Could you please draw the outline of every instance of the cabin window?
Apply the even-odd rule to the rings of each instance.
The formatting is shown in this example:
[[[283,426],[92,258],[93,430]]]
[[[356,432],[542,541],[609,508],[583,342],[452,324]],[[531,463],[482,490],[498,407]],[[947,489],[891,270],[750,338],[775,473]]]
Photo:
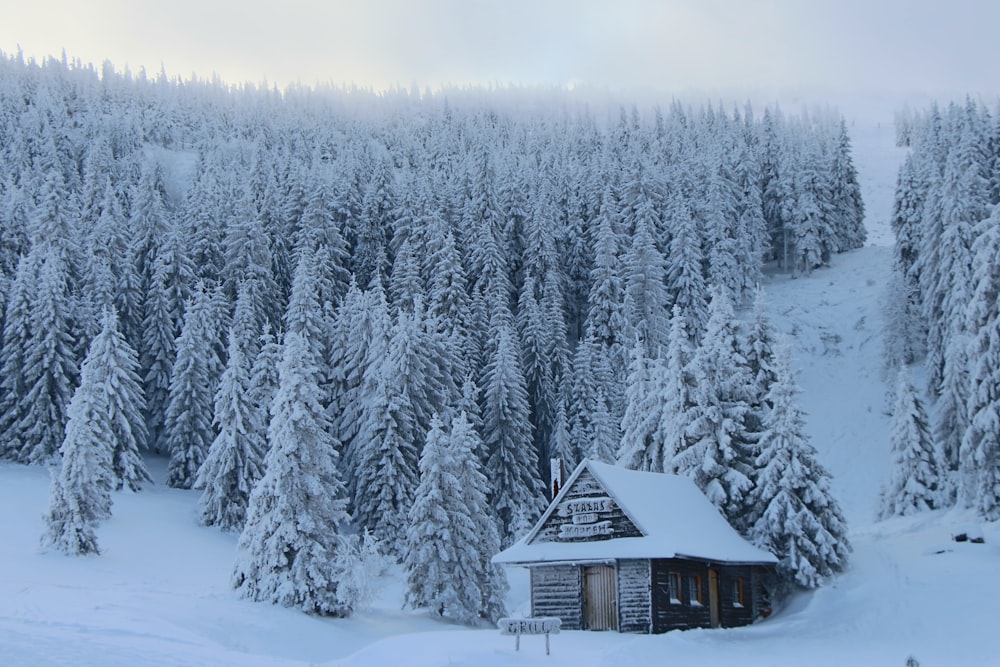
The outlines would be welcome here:
[[[697,575],[690,575],[688,578],[688,601],[691,606],[703,606],[701,581],[701,577]]]
[[[732,593],[733,607],[740,608],[744,608],[744,583],[742,578],[735,578],[732,583]]]
[[[681,604],[680,596],[681,584],[681,577],[680,573],[674,572],[668,572],[668,591],[670,604]]]

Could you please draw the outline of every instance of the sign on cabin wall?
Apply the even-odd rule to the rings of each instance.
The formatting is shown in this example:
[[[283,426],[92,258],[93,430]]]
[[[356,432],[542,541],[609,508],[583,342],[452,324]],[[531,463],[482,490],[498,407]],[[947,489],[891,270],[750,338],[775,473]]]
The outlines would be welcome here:
[[[602,536],[612,536],[614,532],[610,518],[601,518],[612,512],[612,503],[611,498],[605,496],[580,498],[564,501],[560,506],[558,512],[559,516],[570,519],[570,523],[564,523],[559,526],[558,539],[569,540]]]

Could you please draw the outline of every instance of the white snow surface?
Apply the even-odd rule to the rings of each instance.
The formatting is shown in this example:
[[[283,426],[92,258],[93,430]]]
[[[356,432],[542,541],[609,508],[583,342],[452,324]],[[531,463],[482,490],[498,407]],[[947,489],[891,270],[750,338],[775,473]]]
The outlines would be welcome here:
[[[736,563],[776,563],[777,559],[771,554],[754,546],[739,535],[690,479],[680,476],[630,470],[594,461],[584,461],[578,465],[555,500],[536,525],[540,527],[558,506],[584,469],[589,469],[614,501],[643,533],[643,537],[626,537],[580,542],[533,542],[534,530],[495,558],[495,562],[505,563],[546,562],[575,560],[627,558],[694,558]]]
[[[769,276],[767,287],[777,328],[791,335],[811,440],[833,477],[833,488],[850,522],[854,553],[848,571],[816,592],[795,596],[766,620],[738,629],[676,631],[656,636],[566,631],[551,638],[552,655],[545,656],[543,637],[524,637],[517,653],[512,639],[491,628],[470,629],[438,621],[426,612],[401,610],[405,584],[399,571],[389,578],[379,600],[346,619],[315,618],[296,611],[238,599],[229,587],[237,537],[197,525],[197,492],[165,488],[165,461],[149,460],[155,483],[138,493],[114,493],[113,517],[98,529],[101,556],[71,557],[39,550],[50,481],[46,470],[0,462],[0,664],[4,667],[178,665],[210,666],[349,665],[524,667],[534,665],[577,667],[649,664],[772,666],[903,665],[911,655],[923,666],[1000,664],[996,613],[1000,592],[1000,524],[979,524],[969,512],[953,510],[875,523],[873,516],[879,487],[888,477],[888,418],[884,413],[879,298],[888,273],[891,252],[886,224],[901,150],[894,148],[892,125],[852,127],[856,161],[866,199],[871,246],[833,259],[833,266],[796,279],[780,274]],[[510,605],[514,616],[529,611],[526,571],[512,567]],[[981,527],[986,544],[954,543],[949,536],[970,526]]]

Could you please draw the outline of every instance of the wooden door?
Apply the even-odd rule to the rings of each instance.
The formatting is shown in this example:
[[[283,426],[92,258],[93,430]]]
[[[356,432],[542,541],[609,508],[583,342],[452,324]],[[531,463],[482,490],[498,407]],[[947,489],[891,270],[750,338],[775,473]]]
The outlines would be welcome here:
[[[591,630],[618,630],[616,581],[614,568],[610,566],[592,566],[584,568],[584,598],[586,627]]]
[[[708,581],[709,587],[710,623],[710,627],[715,628],[719,627],[720,623],[719,577],[716,570],[710,568]]]

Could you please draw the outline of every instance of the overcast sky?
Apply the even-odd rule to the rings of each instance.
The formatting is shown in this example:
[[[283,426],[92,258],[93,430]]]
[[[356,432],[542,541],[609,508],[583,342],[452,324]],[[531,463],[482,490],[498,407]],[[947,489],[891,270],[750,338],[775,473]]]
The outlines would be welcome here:
[[[749,91],[891,97],[916,94],[941,98],[971,91],[992,102],[1000,92],[1000,3],[990,0],[456,0],[247,0],[223,2],[212,0],[23,0],[9,3],[0,16],[0,49],[10,54],[20,46],[28,57],[66,54],[84,61],[158,72],[162,65],[171,76],[208,78],[216,73],[229,83],[351,83],[379,89],[394,85],[436,88],[443,84],[585,84],[605,88],[740,96]]]

